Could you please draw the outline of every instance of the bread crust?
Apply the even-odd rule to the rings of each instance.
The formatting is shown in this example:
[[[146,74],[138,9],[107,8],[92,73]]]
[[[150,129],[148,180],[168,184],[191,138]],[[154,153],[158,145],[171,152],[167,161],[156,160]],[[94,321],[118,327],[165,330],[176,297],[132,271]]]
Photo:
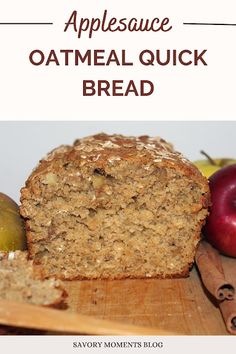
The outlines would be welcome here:
[[[26,181],[26,186],[21,189],[21,204],[28,193],[31,193],[33,188],[33,180],[41,175],[53,171],[58,173],[65,163],[74,163],[79,169],[87,165],[96,165],[97,168],[107,168],[111,164],[115,163],[116,159],[120,159],[128,161],[135,161],[142,165],[154,165],[161,168],[166,167],[173,168],[185,175],[200,183],[209,197],[209,192],[208,181],[194,165],[180,153],[174,150],[171,144],[159,137],[151,138],[147,136],[133,137],[125,137],[121,135],[108,135],[103,133],[81,139],[77,139],[72,146],[67,145],[63,145],[53,150],[43,159],[42,159]],[[205,198],[205,206],[209,206],[209,199]],[[21,206],[21,211],[24,217],[23,209]]]

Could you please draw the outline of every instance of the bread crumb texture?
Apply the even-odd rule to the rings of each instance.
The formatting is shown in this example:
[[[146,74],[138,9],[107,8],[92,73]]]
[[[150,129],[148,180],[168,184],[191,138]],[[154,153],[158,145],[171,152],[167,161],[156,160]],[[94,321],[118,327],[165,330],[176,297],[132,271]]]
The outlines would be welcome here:
[[[46,306],[57,305],[63,301],[66,295],[66,294],[61,281],[53,279],[40,280],[41,277],[37,270],[37,267],[33,267],[32,262],[27,259],[27,252],[15,251],[16,252],[4,253],[0,253],[0,299],[4,300],[24,302],[33,304]]]
[[[32,173],[21,192],[21,214],[26,221],[29,254],[34,263],[39,266],[44,277],[52,276],[63,279],[93,279],[100,278],[117,279],[121,278],[176,277],[187,276],[194,259],[195,251],[200,238],[201,228],[208,213],[209,197],[209,189],[207,181],[193,164],[173,149],[172,145],[160,138],[138,137],[126,137],[118,135],[99,134],[88,138],[76,140],[73,146],[62,146],[54,150],[43,159]]]

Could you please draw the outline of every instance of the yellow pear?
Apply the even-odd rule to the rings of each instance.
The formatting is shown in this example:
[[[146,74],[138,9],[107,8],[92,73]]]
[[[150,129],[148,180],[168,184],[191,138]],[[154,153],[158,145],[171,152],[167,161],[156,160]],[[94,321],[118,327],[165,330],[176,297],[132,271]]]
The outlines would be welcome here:
[[[233,164],[236,164],[236,159],[230,158],[212,158],[207,154],[203,151],[200,152],[207,158],[203,160],[198,160],[193,162],[195,166],[199,169],[204,176],[208,178],[214,173],[218,170],[225,166]]]
[[[18,250],[22,250],[26,249],[26,238],[24,225],[23,221],[20,216],[18,206],[11,198],[4,194],[0,192],[0,251],[4,251],[6,252]]]

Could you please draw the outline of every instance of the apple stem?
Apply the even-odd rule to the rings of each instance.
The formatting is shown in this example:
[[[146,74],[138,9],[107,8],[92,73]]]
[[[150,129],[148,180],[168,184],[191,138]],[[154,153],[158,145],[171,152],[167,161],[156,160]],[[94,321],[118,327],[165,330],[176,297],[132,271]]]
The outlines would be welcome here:
[[[200,153],[206,157],[209,161],[211,164],[211,165],[215,165],[216,167],[217,164],[215,162],[205,151],[201,150]]]

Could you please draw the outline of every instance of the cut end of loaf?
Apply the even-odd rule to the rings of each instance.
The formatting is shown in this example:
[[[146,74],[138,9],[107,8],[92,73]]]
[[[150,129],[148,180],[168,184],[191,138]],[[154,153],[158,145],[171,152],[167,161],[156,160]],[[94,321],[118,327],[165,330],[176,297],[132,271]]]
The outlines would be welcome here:
[[[206,216],[209,196],[207,182],[192,164],[179,154],[173,152],[172,147],[162,140],[149,139],[145,137],[137,138],[126,138],[119,136],[109,137],[104,134],[76,142],[73,147],[64,147],[54,151],[36,169],[22,190],[22,200],[21,213],[26,219],[29,251],[34,263],[39,265],[45,277],[52,276],[63,279],[130,278],[168,277],[187,276],[194,258],[195,250],[200,238],[200,230]]]

